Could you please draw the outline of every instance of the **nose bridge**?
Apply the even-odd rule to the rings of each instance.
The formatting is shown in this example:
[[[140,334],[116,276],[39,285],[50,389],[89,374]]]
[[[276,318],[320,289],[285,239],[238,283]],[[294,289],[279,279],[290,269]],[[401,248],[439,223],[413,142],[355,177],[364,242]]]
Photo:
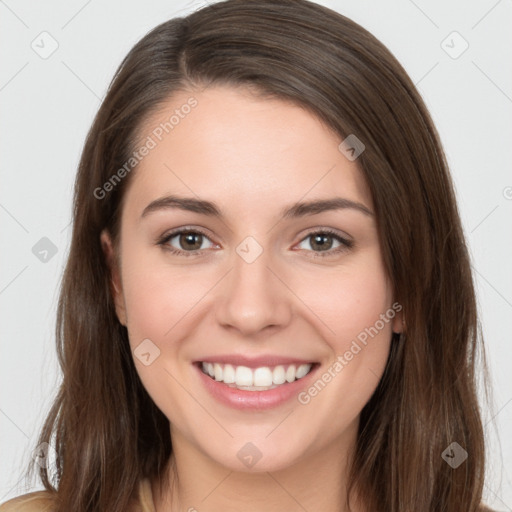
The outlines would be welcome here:
[[[274,276],[275,270],[269,270],[272,265],[272,256],[269,249],[264,248],[254,237],[248,236],[236,248],[236,252],[233,256],[232,270],[227,277],[224,287],[223,299],[217,309],[218,321],[225,326],[230,325],[245,334],[255,333],[269,326],[282,326],[290,320],[290,298],[284,285]]]

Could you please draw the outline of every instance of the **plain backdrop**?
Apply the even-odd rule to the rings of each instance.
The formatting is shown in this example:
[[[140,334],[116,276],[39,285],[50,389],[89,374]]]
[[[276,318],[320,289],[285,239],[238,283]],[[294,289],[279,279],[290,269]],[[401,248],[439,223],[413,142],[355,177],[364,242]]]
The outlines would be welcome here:
[[[134,44],[158,23],[201,7],[205,2],[158,0],[143,2],[76,0],[65,2],[0,0],[0,100],[1,104],[0,275],[1,340],[0,429],[0,502],[29,490],[20,478],[36,444],[37,435],[60,380],[53,339],[58,288],[69,244],[72,188],[83,141],[117,66]],[[512,371],[512,331],[512,144],[512,2],[508,0],[450,1],[428,0],[324,0],[319,2],[345,15],[367,28],[392,51],[418,86],[440,133],[456,186],[460,210],[472,256],[482,322],[494,389],[494,405],[484,417],[489,449],[489,467],[484,499],[498,511],[512,510]]]

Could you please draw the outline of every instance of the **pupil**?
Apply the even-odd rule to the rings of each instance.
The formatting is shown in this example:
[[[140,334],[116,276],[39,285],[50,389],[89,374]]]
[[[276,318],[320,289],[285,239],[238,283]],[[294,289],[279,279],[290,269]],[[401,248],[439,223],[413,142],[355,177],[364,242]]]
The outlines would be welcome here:
[[[328,250],[332,244],[332,240],[330,245],[326,240],[332,239],[330,235],[325,235],[319,234],[321,235],[316,235],[313,237],[314,241],[313,244],[311,244],[313,248],[315,248],[315,244],[320,250]]]
[[[180,238],[180,244],[185,247],[186,247],[188,243],[194,245],[194,241],[196,246],[192,247],[188,244],[188,248],[193,249],[199,249],[201,246],[202,238],[202,234],[188,233],[186,234],[182,234]],[[199,242],[198,244],[196,239],[199,238]]]
[[[202,238],[202,234],[191,233],[181,234],[180,241],[182,245],[189,245],[189,248],[194,249],[199,249],[201,246]],[[332,236],[328,235],[320,234],[313,237],[312,247],[321,250],[328,250],[332,244],[332,239],[330,244],[329,241]],[[194,247],[190,247],[191,244]]]

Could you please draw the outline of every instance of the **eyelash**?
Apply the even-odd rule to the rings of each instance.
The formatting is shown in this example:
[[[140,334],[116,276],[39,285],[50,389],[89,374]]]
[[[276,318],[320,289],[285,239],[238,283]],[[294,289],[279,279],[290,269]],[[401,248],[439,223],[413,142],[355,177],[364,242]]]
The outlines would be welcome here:
[[[308,238],[320,234],[331,236],[342,244],[337,248],[324,251],[307,251],[312,253],[314,258],[319,257],[324,258],[336,255],[354,247],[354,242],[342,237],[333,230],[327,228],[321,230],[313,231],[307,234],[300,242],[302,242]],[[200,234],[209,239],[209,236],[202,230],[195,228],[180,228],[164,235],[157,241],[157,245],[164,247],[173,254],[180,256],[190,257],[200,254],[202,250],[201,249],[193,251],[185,251],[168,246],[167,245],[170,240],[178,235],[185,234]]]

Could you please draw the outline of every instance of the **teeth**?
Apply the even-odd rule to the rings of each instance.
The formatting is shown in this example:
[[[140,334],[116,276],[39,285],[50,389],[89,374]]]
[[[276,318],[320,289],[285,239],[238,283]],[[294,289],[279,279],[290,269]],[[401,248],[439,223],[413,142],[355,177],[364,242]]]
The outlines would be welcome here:
[[[231,365],[225,365],[223,371],[223,379],[224,383],[229,384],[235,383],[235,370],[233,366]]]
[[[217,381],[221,381],[233,387],[250,390],[260,390],[271,389],[286,382],[290,383],[307,375],[311,369],[312,364],[290,365],[286,368],[282,364],[273,368],[267,367],[260,367],[253,369],[243,366],[234,366],[229,364],[209,363],[202,362],[202,371]]]
[[[299,379],[305,376],[309,371],[311,367],[310,365],[304,364],[298,367],[296,371],[296,378]]]
[[[273,373],[273,378],[272,376],[273,383],[278,385],[283,384],[286,380],[286,375],[285,370],[283,366],[279,365],[274,368]]]
[[[267,367],[261,367],[254,370],[254,386],[260,386],[258,387],[267,386],[271,386],[273,383],[273,375],[271,370]]]
[[[237,366],[235,372],[235,383],[239,386],[253,386],[254,384],[253,372],[250,368],[242,366]]]

